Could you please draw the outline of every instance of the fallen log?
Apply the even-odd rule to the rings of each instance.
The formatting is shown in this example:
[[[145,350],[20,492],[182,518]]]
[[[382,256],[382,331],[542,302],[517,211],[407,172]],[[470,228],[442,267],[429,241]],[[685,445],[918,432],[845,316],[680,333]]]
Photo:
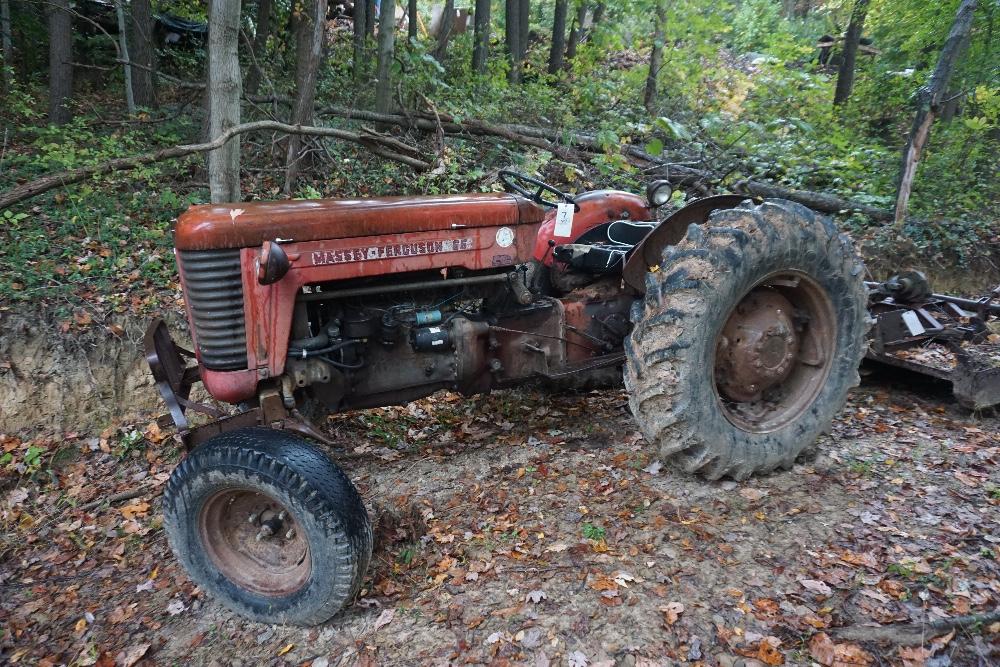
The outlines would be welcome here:
[[[920,624],[898,624],[879,626],[852,625],[830,631],[839,638],[854,641],[882,641],[904,646],[914,646],[921,645],[933,638],[956,629],[973,630],[978,627],[988,626],[1000,620],[1000,609],[987,613],[956,617]]]
[[[589,153],[604,153],[605,148],[595,136],[584,133],[516,124],[495,124],[469,119],[458,121],[446,114],[440,114],[440,128],[448,135],[487,135],[526,145],[538,147],[551,152],[562,159],[578,162],[583,158],[573,149],[581,149]],[[738,181],[733,188],[738,192],[760,197],[788,199],[825,213],[859,212],[873,219],[881,221],[890,220],[893,214],[891,210],[883,209],[824,193],[789,188],[757,180],[747,179]],[[634,146],[624,146],[621,150],[630,161],[644,167],[661,168],[666,178],[675,184],[688,184],[694,181],[717,183],[724,176],[713,171],[668,163]],[[422,113],[410,114],[381,114],[369,111],[336,107],[328,107],[317,111],[321,115],[331,115],[353,120],[391,124],[434,133],[438,128],[437,121]]]
[[[257,131],[268,131],[335,138],[364,146],[377,155],[400,162],[421,171],[429,170],[432,165],[423,159],[417,149],[397,139],[367,132],[355,132],[334,128],[294,125],[273,121],[257,121],[233,126],[210,142],[175,146],[135,156],[113,159],[94,165],[48,174],[0,193],[0,210],[53,189],[81,181],[94,176],[134,169],[144,165],[210,151],[218,149],[230,139],[240,134]]]

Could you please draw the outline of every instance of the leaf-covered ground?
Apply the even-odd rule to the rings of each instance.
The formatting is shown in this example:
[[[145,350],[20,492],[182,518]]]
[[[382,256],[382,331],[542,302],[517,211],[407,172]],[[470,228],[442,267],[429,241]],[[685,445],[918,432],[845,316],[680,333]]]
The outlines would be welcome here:
[[[66,434],[30,440],[0,437],[7,458],[0,481],[0,662],[30,664],[390,665],[438,664],[701,665],[988,665],[1000,659],[1000,623],[986,622],[952,631],[928,631],[920,645],[865,640],[866,626],[924,622],[995,611],[1000,601],[1000,450],[999,419],[963,414],[946,399],[869,385],[855,392],[829,437],[791,470],[742,483],[708,483],[671,472],[635,432],[620,389],[561,397],[533,391],[510,391],[468,401],[447,393],[407,406],[340,415],[328,425],[345,448],[335,455],[358,485],[377,524],[376,553],[361,596],[347,611],[318,628],[272,627],[245,621],[206,597],[189,581],[169,552],[161,525],[158,494],[181,452],[155,425],[111,427],[98,439]]]

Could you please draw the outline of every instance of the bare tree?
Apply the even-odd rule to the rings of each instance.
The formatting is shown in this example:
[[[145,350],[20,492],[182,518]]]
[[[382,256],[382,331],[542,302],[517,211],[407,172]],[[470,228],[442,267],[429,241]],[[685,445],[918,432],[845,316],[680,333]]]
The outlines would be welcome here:
[[[606,10],[606,3],[602,2],[598,2],[593,11],[591,25],[591,30],[595,27],[600,23],[603,18],[604,14]]]
[[[474,71],[481,74],[486,72],[489,48],[491,25],[491,0],[476,0],[474,20],[474,41],[472,67]]]
[[[0,0],[0,42],[2,42],[3,72],[3,92],[8,93],[12,87],[13,50],[12,45],[11,31],[10,4],[10,0]]]
[[[115,6],[118,30],[118,53],[122,62],[124,78],[125,95],[127,108],[130,115],[135,113],[135,105],[132,80],[132,62],[129,55],[125,15],[123,4],[123,0],[116,0]]]
[[[906,147],[904,149],[895,210],[895,226],[900,227],[904,222],[914,179],[923,148],[928,138],[933,121],[940,108],[959,57],[971,31],[973,15],[979,0],[962,0],[934,70],[927,84],[921,87],[916,94],[916,112]]]
[[[870,0],[855,0],[850,20],[845,36],[841,62],[835,91],[834,104],[839,105],[847,101],[851,94],[854,82],[856,59],[858,49]]]
[[[518,10],[519,14],[518,21],[518,28],[520,31],[520,37],[518,41],[518,60],[522,68],[526,58],[530,34],[530,0],[518,0]]]
[[[353,73],[356,81],[360,81],[365,71],[367,38],[366,31],[366,0],[356,0],[354,7],[353,22]]]
[[[209,0],[208,83],[206,91],[209,103],[209,137],[214,138],[220,136],[227,130],[240,124],[241,75],[238,54],[238,47],[241,6],[240,0]],[[240,201],[240,137],[233,137],[220,148],[210,152],[208,158],[209,183],[212,203]]]
[[[266,57],[267,44],[270,34],[272,19],[272,0],[258,0],[255,21],[255,31],[251,47],[250,70],[248,74],[245,88],[247,93],[252,95],[257,93],[263,76],[263,70],[262,63]]]
[[[296,62],[296,97],[293,113],[292,125],[311,125],[313,117],[317,79],[322,59],[326,24],[327,0],[314,0],[307,12],[302,12],[295,22]],[[289,136],[286,159],[286,176],[284,186],[284,194],[289,197],[293,192],[295,181],[302,165],[301,147],[302,143],[300,134]]]
[[[656,2],[654,21],[653,41],[644,93],[644,104],[648,112],[653,114],[657,93],[657,83],[659,72],[663,65],[663,51],[665,39],[667,9],[664,1]]]
[[[562,69],[565,48],[566,36],[566,27],[568,11],[568,0],[556,0],[554,12],[552,38],[548,66],[548,72],[553,75]]]
[[[570,34],[565,57],[566,61],[572,61],[576,55],[579,43],[581,41],[584,31],[584,26],[588,11],[588,0],[579,0],[577,7],[577,11]]]
[[[520,45],[521,33],[519,25],[520,21],[520,0],[505,0],[505,38],[510,64],[510,69],[508,73],[508,80],[513,83],[520,82],[522,63],[520,57],[521,49]]]
[[[375,103],[376,111],[382,113],[388,113],[392,105],[391,67],[394,55],[395,9],[395,0],[382,0],[380,5],[379,24],[376,93]]]
[[[408,39],[412,41],[418,38],[418,23],[419,19],[418,14],[417,0],[408,0]]]
[[[365,33],[369,38],[373,38],[375,34],[375,21],[377,16],[381,21],[381,15],[376,5],[376,0],[358,0],[359,3],[364,1],[365,7]]]
[[[56,125],[63,125],[71,120],[72,114],[68,105],[73,93],[72,40],[71,19],[68,0],[52,0],[46,7],[49,38],[49,123]]]
[[[435,58],[439,62],[443,62],[446,54],[447,48],[453,29],[455,14],[454,0],[446,0],[442,11],[440,24],[438,29],[437,42],[433,54]]]
[[[156,62],[155,49],[153,38],[154,21],[150,0],[131,0],[131,61],[137,66],[132,68],[132,79],[134,100],[138,107],[154,108],[156,104],[155,83]]]

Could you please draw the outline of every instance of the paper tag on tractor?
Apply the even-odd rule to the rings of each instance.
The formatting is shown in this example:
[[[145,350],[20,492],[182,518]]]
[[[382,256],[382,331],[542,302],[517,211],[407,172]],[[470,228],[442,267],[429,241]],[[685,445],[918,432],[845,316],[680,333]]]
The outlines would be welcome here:
[[[575,206],[571,203],[559,203],[557,206],[556,223],[555,225],[554,236],[563,237],[572,237],[572,225]]]

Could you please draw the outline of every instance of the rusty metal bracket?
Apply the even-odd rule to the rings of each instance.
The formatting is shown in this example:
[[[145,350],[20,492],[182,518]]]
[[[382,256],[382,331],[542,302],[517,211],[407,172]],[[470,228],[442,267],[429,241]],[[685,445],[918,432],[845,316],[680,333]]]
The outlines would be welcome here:
[[[166,405],[173,421],[180,432],[188,429],[188,422],[184,411],[193,404],[188,399],[192,385],[199,380],[198,367],[187,367],[186,360],[194,358],[194,353],[175,344],[170,335],[166,325],[161,318],[156,318],[150,324],[144,336],[144,348],[146,361],[149,366],[158,390]]]

